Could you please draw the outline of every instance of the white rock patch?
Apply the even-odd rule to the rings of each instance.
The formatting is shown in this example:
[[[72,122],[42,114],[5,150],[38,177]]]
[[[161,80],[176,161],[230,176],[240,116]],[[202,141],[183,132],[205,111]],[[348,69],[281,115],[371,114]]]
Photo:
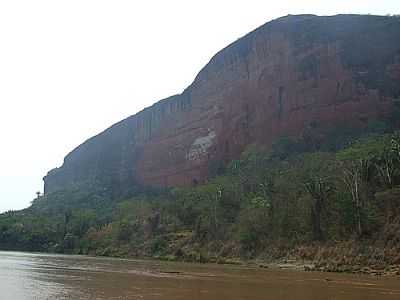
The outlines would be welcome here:
[[[198,137],[194,142],[190,148],[190,149],[187,155],[187,159],[192,161],[198,159],[207,154],[209,148],[213,145],[213,141],[216,136],[216,135],[215,131],[210,131],[207,136]]]

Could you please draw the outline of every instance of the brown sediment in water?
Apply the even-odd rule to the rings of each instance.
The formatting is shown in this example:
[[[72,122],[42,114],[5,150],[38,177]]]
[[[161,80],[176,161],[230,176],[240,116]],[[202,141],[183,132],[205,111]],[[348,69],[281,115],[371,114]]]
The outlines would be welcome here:
[[[395,277],[375,277],[362,275],[313,272],[298,272],[291,270],[275,268],[262,269],[257,267],[209,264],[199,264],[121,259],[105,258],[97,258],[85,256],[0,252],[0,286],[2,290],[1,299],[29,300],[54,299],[152,299],[173,300],[177,299],[216,300],[224,299],[235,300],[277,300],[282,299],[315,300],[331,299],[344,300],[356,300],[375,299],[392,300],[399,299],[400,291],[400,279]]]

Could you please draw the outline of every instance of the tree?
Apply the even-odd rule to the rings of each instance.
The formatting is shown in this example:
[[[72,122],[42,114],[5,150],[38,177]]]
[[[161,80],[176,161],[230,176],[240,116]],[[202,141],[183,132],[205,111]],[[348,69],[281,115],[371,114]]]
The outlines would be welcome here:
[[[311,211],[311,219],[313,230],[313,236],[315,240],[323,240],[323,235],[321,225],[321,215],[327,201],[329,197],[332,193],[334,189],[331,183],[327,179],[320,177],[312,177],[308,181],[304,183],[305,188],[311,196],[313,200]]]
[[[322,219],[322,215],[326,212],[328,201],[335,189],[333,178],[336,171],[333,162],[333,157],[330,153],[320,152],[315,152],[302,155],[298,166],[297,167],[303,189],[311,196],[310,217],[313,239],[316,240],[323,240]]]
[[[363,210],[367,201],[372,193],[372,187],[370,184],[374,174],[376,154],[381,150],[382,144],[381,140],[374,137],[372,138],[360,140],[349,147],[338,153],[337,157],[343,174],[342,180],[351,196],[354,207],[355,213],[356,232],[360,238],[364,232],[364,212]]]
[[[398,135],[394,135],[389,137],[389,141],[386,139],[382,141],[382,149],[376,154],[375,161],[375,166],[377,170],[382,183],[388,188],[392,188],[396,185],[395,178],[399,175],[400,163],[400,140]]]

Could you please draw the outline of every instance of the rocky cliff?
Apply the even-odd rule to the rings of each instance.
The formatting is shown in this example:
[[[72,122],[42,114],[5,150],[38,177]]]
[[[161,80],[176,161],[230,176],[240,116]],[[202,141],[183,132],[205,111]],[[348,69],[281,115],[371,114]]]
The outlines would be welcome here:
[[[50,171],[45,178],[45,192],[49,193],[76,184],[94,183],[117,192],[123,191],[136,184],[159,186],[187,185],[204,181],[208,175],[210,163],[219,162],[225,163],[239,156],[246,146],[253,143],[268,146],[279,136],[301,136],[309,125],[325,127],[346,123],[365,127],[369,120],[387,116],[390,112],[394,102],[400,98],[400,18],[394,17],[343,15],[328,17],[303,15],[284,17],[265,24],[217,53],[199,73],[192,84],[181,94],[163,100],[137,114],[118,123],[82,144],[66,156],[62,167]]]

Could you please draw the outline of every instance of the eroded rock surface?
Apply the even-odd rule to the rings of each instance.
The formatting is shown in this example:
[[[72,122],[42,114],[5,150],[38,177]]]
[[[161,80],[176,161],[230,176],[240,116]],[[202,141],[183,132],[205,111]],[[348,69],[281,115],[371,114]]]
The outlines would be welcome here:
[[[269,147],[276,137],[284,136],[300,137],[309,125],[325,127],[346,123],[356,126],[366,126],[369,120],[387,116],[392,109],[393,103],[400,98],[400,18],[371,16],[343,15],[328,17],[303,15],[285,17],[269,22],[220,51],[200,72],[192,84],[181,94],[163,100],[137,114],[118,123],[79,146],[66,157],[62,167],[50,171],[44,179],[46,193],[62,189],[70,185],[83,183],[100,184],[118,193],[135,184],[162,186],[172,186],[187,185],[204,181],[208,175],[210,163],[217,162],[225,163],[239,156],[246,146],[253,143]]]

